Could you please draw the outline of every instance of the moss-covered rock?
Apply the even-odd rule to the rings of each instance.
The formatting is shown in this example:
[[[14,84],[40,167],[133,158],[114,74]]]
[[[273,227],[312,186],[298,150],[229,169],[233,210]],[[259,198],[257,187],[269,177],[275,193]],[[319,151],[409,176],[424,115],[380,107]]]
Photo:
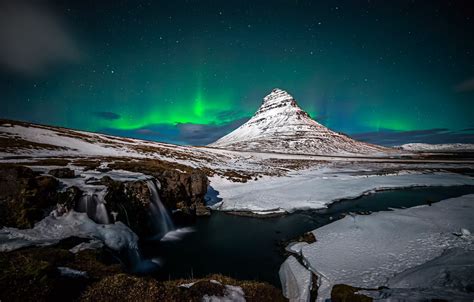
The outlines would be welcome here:
[[[155,280],[147,278],[141,278],[125,274],[117,274],[105,278],[89,287],[81,296],[80,301],[101,301],[105,302],[132,301],[168,301],[164,299],[162,286]]]
[[[316,242],[316,238],[312,232],[307,232],[297,238],[296,241],[299,242],[305,242],[310,244]]]
[[[6,253],[0,253],[0,300],[5,301],[46,301],[53,297],[57,297],[61,282],[59,274],[56,267],[61,266],[74,258],[72,254],[65,250],[49,248],[36,248]]]
[[[356,293],[361,289],[347,285],[343,284],[337,284],[333,286],[331,293],[331,301],[334,302],[369,302],[373,301],[373,299],[364,295]]]

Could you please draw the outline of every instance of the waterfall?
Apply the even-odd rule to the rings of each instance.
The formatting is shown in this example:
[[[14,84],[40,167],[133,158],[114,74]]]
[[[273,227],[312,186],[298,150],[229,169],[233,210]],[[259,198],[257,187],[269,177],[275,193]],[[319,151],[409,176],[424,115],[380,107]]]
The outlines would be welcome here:
[[[96,208],[96,213],[95,217],[98,222],[104,224],[109,224],[109,216],[107,210],[103,201],[99,202],[98,201]]]
[[[101,191],[97,193],[95,192],[87,192],[83,194],[80,198],[78,203],[76,206],[76,211],[86,213],[88,217],[99,223],[104,224],[110,224],[109,217],[105,204],[104,198],[106,191]]]
[[[167,233],[174,230],[175,227],[165,207],[162,203],[159,196],[157,186],[154,180],[147,180],[147,185],[149,189],[150,193],[151,224],[154,229],[156,236],[163,237]]]

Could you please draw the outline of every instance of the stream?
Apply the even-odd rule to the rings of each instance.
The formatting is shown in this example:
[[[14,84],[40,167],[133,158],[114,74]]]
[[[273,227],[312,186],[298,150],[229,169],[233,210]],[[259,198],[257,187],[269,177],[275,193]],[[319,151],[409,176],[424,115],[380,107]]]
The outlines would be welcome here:
[[[378,192],[355,199],[341,201],[334,203],[328,208],[323,210],[301,211],[279,217],[269,218],[257,218],[237,216],[220,212],[214,211],[210,217],[198,217],[194,223],[177,227],[193,228],[193,232],[183,233],[180,240],[162,241],[149,241],[141,243],[141,249],[144,257],[159,259],[161,268],[153,274],[155,278],[162,280],[181,278],[201,277],[214,273],[219,273],[239,279],[249,279],[269,282],[277,287],[281,287],[278,275],[279,267],[285,259],[283,243],[340,218],[350,212],[372,212],[389,210],[395,208],[413,207],[467,194],[474,193],[474,186],[457,186],[453,187],[429,187],[402,189]]]

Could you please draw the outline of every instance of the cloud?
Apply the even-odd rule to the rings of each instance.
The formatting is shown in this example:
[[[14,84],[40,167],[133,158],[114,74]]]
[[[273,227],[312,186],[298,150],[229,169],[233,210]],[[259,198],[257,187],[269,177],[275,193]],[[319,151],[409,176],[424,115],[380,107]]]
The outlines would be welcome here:
[[[35,75],[43,73],[50,67],[59,63],[64,63],[79,62],[81,55],[73,40],[58,16],[54,14],[43,1],[25,0],[17,0],[13,1],[5,0],[0,0],[0,67],[6,70],[23,74],[24,75]]]
[[[241,118],[233,121],[222,125],[206,124],[178,124],[177,127],[179,130],[179,138],[182,140],[187,142],[192,145],[206,145],[215,141],[221,137],[229,133],[244,123],[249,119],[247,118]]]
[[[93,114],[97,117],[102,118],[100,119],[111,120],[116,120],[121,118],[121,116],[120,115],[113,112],[110,112],[104,111],[102,112],[94,112]]]
[[[131,130],[107,129],[103,129],[99,132],[126,137],[130,137],[148,140],[164,142],[186,145],[206,145],[217,140],[221,137],[232,131],[245,122],[246,122],[247,118],[239,119],[221,125],[209,124],[203,124],[183,123],[174,125],[164,124],[154,124],[138,129]]]
[[[457,92],[466,92],[474,90],[474,77],[469,79],[468,79],[458,84],[454,87],[454,90]]]
[[[458,131],[453,131],[443,128],[436,128],[432,129],[407,131],[397,131],[385,129],[378,131],[355,134],[351,135],[352,138],[366,142],[388,146],[392,146],[415,142],[418,143],[430,143],[434,144],[447,143],[474,143],[474,133],[462,130]]]

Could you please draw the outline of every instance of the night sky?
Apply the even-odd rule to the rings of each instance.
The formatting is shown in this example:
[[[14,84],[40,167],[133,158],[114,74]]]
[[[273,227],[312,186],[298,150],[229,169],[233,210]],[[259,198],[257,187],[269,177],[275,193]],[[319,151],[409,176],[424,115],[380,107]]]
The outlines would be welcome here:
[[[310,115],[324,125],[362,140],[389,145],[411,142],[474,142],[474,13],[472,1],[199,1],[16,1],[0,0],[0,117],[175,143],[201,145],[211,142],[239,126],[257,110],[264,96],[276,87],[287,90]]]

